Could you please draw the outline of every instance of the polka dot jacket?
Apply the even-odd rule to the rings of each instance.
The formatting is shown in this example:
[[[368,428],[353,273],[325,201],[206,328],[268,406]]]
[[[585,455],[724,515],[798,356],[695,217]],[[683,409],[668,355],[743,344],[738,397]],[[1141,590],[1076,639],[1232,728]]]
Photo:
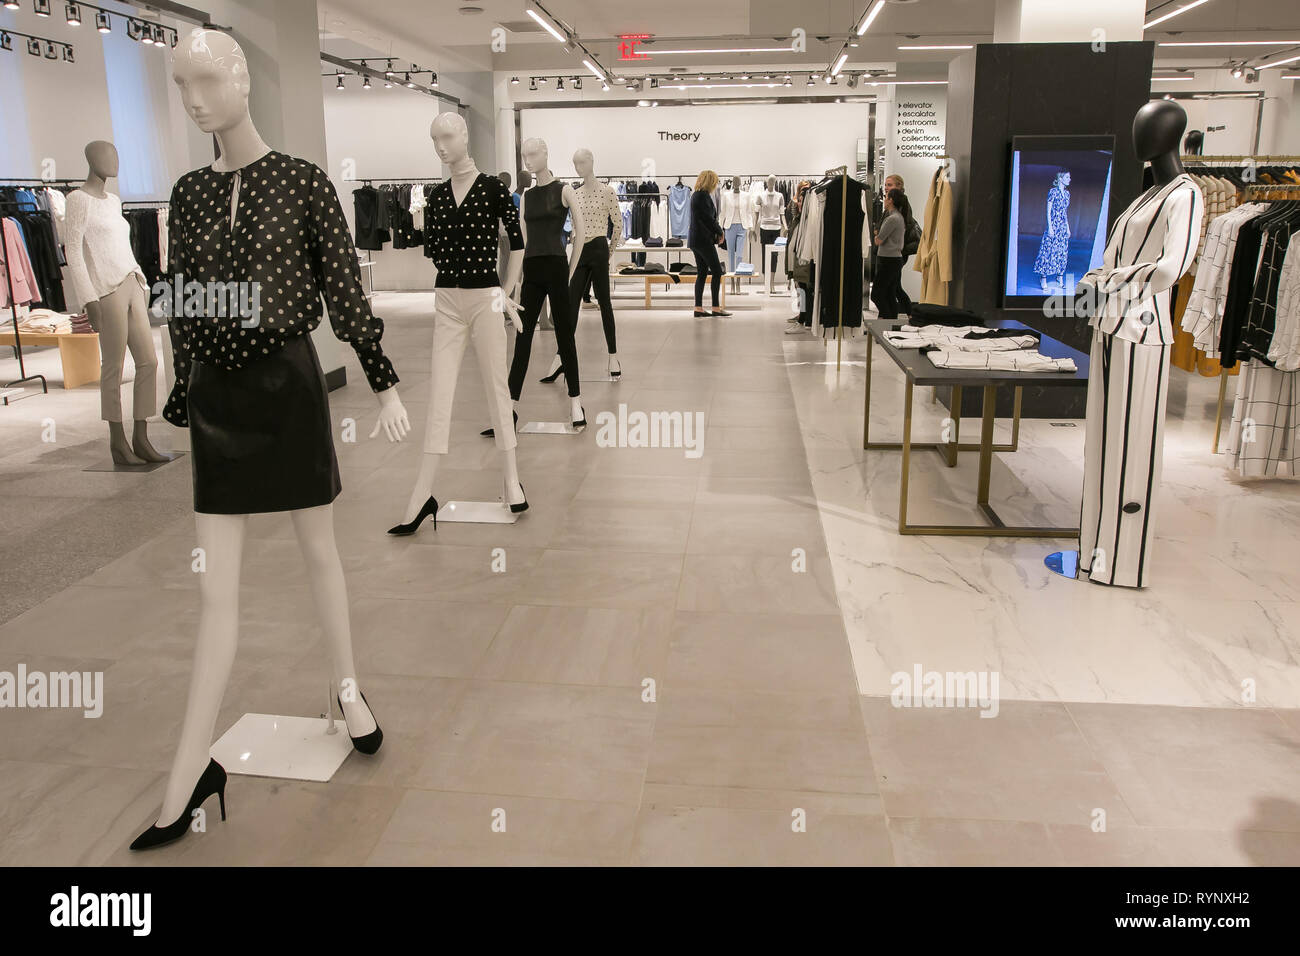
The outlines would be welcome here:
[[[364,292],[352,240],[336,193],[326,174],[312,163],[274,151],[239,170],[238,208],[233,229],[229,217],[236,174],[204,167],[181,176],[172,190],[169,215],[169,281],[190,284],[257,282],[258,314],[254,325],[236,310],[218,310],[208,301],[199,316],[176,315],[169,318],[177,381],[164,410],[164,419],[179,427],[188,427],[186,392],[193,361],[203,362],[239,370],[267,356],[320,325],[322,294],[336,336],[353,345],[372,390],[382,391],[397,383],[398,377],[381,347],[383,321],[373,316]]]
[[[493,288],[502,284],[497,272],[499,228],[504,227],[512,250],[522,250],[524,246],[517,209],[508,189],[498,178],[480,172],[460,206],[456,204],[450,179],[429,190],[425,219],[425,255],[432,260],[437,270],[435,288]]]

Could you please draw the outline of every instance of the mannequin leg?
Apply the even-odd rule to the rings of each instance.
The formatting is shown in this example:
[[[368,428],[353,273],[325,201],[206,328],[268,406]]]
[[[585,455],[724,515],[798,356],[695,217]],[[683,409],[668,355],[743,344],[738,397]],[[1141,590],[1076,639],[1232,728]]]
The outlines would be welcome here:
[[[513,404],[511,400],[505,360],[506,348],[506,334],[498,313],[493,311],[491,297],[483,299],[476,310],[470,328],[484,389],[488,398],[495,443],[503,453],[504,473],[507,501],[521,503],[524,497],[518,474],[516,453],[517,439],[513,423]]]
[[[110,425],[110,449],[113,461],[118,464],[139,465],[144,460],[135,454],[124,433],[121,394],[123,368],[128,342],[128,330],[130,293],[136,282],[129,280],[99,300],[101,367],[100,385],[101,397],[101,418]]]
[[[543,267],[538,265],[539,257],[531,260],[525,259],[520,301],[520,314],[523,330],[517,334],[508,378],[509,394],[514,401],[519,401],[528,367],[533,339],[542,305],[546,297],[547,286],[540,271]]]
[[[599,304],[608,354],[612,359],[617,353],[615,317],[612,304],[609,275],[609,255],[607,245],[603,256],[591,266],[592,284]]]
[[[404,524],[413,521],[432,494],[439,458],[448,452],[451,416],[458,376],[468,337],[467,320],[460,306],[460,297],[466,290],[440,289],[436,291],[431,366],[430,403],[427,410],[426,429],[421,465],[403,517]]]
[[[344,680],[350,679],[360,688],[353,656],[347,588],[335,539],[332,504],[291,512],[294,528],[306,566],[310,588],[330,654],[333,678],[337,687],[341,687]],[[350,736],[363,736],[373,731],[377,725],[368,705],[357,695],[341,694],[341,701]]]
[[[567,260],[553,264],[547,285],[547,291],[559,351],[563,361],[569,396],[575,399],[580,393],[579,366],[575,338],[576,304],[571,308]]]
[[[157,824],[164,826],[176,821],[185,809],[195,785],[208,762],[216,721],[235,655],[238,640],[239,586],[247,516],[196,513],[197,542],[205,556],[206,570],[199,575],[201,611],[185,716]]]
[[[133,391],[133,412],[134,426],[132,440],[133,451],[141,460],[154,462],[169,460],[153,447],[148,437],[146,420],[157,413],[156,381],[158,360],[148,319],[146,294],[139,282],[127,280],[131,292],[128,302],[127,331],[126,345],[130,352],[135,366],[135,375]]]

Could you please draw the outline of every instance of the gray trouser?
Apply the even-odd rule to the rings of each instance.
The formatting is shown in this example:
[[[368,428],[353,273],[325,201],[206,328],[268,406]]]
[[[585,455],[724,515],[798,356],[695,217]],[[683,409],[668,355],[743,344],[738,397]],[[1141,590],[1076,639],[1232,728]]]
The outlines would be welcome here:
[[[132,409],[133,420],[143,420],[157,413],[156,378],[158,362],[148,318],[146,293],[139,276],[132,274],[110,293],[99,300],[100,325],[99,340],[101,355],[101,417],[106,422],[123,422],[121,388],[125,353],[129,348],[135,367]]]

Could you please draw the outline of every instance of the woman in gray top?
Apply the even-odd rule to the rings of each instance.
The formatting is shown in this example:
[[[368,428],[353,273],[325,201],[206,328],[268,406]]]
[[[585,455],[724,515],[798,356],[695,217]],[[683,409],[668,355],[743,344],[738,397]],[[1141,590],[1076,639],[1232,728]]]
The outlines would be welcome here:
[[[902,253],[906,229],[907,200],[902,190],[893,188],[887,192],[883,201],[885,217],[874,240],[877,247],[876,272],[871,291],[871,300],[876,305],[879,318],[894,320],[898,317],[898,291],[900,284],[903,259]]]

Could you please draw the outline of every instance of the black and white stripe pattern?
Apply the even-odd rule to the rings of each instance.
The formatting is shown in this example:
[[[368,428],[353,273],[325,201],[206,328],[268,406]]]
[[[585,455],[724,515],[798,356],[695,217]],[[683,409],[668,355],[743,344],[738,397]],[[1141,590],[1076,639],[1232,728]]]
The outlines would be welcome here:
[[[1163,434],[1168,386],[1170,346],[1140,344],[1094,329],[1088,390],[1083,501],[1080,525],[1079,566],[1094,583],[1142,588],[1150,574],[1150,548],[1155,535],[1153,508],[1162,470]]]
[[[1091,323],[1096,329],[1129,341],[1150,345],[1170,345],[1174,339],[1168,290],[1184,275],[1196,256],[1204,210],[1202,193],[1191,177],[1184,173],[1160,188],[1141,197],[1117,219],[1105,251],[1103,266],[1088,273],[1080,280],[1096,289],[1101,298]]]

